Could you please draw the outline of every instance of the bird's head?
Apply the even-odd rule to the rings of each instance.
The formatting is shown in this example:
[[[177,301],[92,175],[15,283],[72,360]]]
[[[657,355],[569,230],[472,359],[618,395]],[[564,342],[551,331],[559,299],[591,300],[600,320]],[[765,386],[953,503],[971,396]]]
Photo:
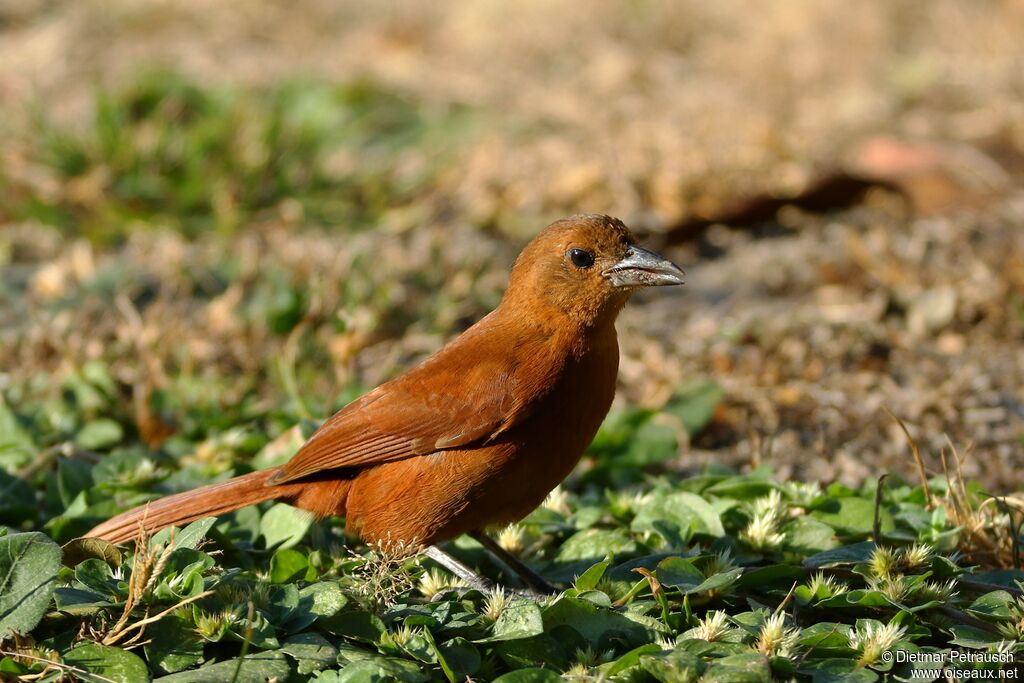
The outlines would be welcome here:
[[[683,270],[657,254],[637,246],[635,235],[619,220],[606,215],[575,215],[551,224],[526,246],[513,268],[506,299],[526,298],[536,302],[543,302],[585,322],[591,322],[610,314],[613,320],[632,292],[644,287],[683,284]]]

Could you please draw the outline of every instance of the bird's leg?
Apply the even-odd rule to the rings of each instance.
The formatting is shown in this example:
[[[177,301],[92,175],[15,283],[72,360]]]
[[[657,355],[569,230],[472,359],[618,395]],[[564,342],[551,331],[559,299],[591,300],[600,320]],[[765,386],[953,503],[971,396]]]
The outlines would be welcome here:
[[[469,567],[437,546],[432,545],[427,547],[424,552],[427,556],[455,575],[470,588],[486,592],[492,591],[495,587],[494,583],[476,573]]]
[[[549,582],[528,566],[515,555],[504,549],[493,539],[483,531],[473,531],[469,535],[495,556],[510,569],[532,590],[542,594],[550,595],[558,592]]]

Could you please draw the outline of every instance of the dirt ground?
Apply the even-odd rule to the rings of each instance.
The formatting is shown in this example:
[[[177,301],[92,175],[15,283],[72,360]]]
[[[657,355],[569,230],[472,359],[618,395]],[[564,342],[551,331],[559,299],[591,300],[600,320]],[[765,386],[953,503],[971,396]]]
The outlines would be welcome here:
[[[888,471],[916,478],[906,438],[888,411],[905,421],[932,472],[941,472],[940,452],[969,452],[964,470],[997,491],[1024,487],[1024,146],[1024,1],[820,2],[499,2],[495,0],[462,3],[282,1],[7,0],[0,5],[0,113],[12,127],[39,105],[72,123],[87,115],[97,85],[116,86],[146,66],[168,65],[206,84],[267,84],[298,75],[339,81],[365,77],[404,91],[433,107],[466,106],[483,113],[479,129],[455,166],[436,182],[441,206],[416,225],[353,238],[328,232],[295,235],[282,228],[235,239],[259,264],[270,259],[311,277],[331,270],[338,253],[376,247],[400,261],[376,276],[475,263],[480,280],[440,284],[455,313],[429,309],[433,324],[332,342],[331,353],[353,363],[329,381],[371,383],[440,344],[444,335],[492,302],[515,250],[549,219],[591,210],[618,215],[684,266],[690,279],[682,291],[647,293],[622,316],[621,400],[657,406],[689,377],[714,377],[727,397],[711,428],[692,443],[680,462],[772,462],[783,476],[856,483]],[[49,314],[37,296],[42,272],[63,282],[108,262],[142,262],[158,248],[163,257],[142,269],[157,278],[217,247],[215,242],[146,234],[120,247],[98,250],[39,226],[8,223],[0,228],[9,255],[5,267],[27,294],[2,315],[0,385],[35,371],[117,352],[128,379],[152,358],[184,354],[196,363],[265,364],[289,350],[285,342],[236,335],[209,322],[230,300],[192,304],[174,297],[134,318],[96,300],[71,313]],[[171,348],[137,342],[141,331]],[[429,305],[409,294],[408,307]]]

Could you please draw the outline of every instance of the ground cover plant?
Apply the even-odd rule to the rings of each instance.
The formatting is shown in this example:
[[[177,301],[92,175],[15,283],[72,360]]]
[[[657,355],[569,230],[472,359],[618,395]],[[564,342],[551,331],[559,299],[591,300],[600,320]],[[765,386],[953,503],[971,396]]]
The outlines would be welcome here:
[[[514,122],[497,117],[494,90],[462,99],[466,81],[420,71],[404,83],[345,72],[335,80],[289,79],[253,86],[151,70],[89,91],[85,113],[68,123],[46,99],[0,121],[7,143],[0,157],[0,679],[421,681],[502,680],[814,681],[941,680],[940,671],[904,661],[954,650],[986,656],[952,665],[978,671],[1019,654],[1024,622],[1019,543],[1024,500],[1001,493],[1022,483],[1019,336],[1024,328],[1024,221],[1013,142],[990,156],[990,139],[1015,140],[1013,94],[1019,68],[947,85],[933,74],[938,56],[897,53],[895,76],[875,93],[886,106],[866,107],[825,87],[811,99],[780,70],[768,81],[789,87],[777,109],[770,90],[756,108],[678,67],[678,53],[709,67],[714,38],[679,45],[641,12],[612,30],[575,30],[560,52],[592,40],[613,47],[621,37],[651,45],[643,71],[660,104],[640,115],[617,76],[633,56],[613,51],[590,71],[564,67],[601,105],[573,109],[545,96],[573,91],[523,79]],[[783,194],[825,162],[809,153],[839,144],[824,122],[855,129],[914,129],[924,118],[967,147],[948,156],[970,179],[924,177],[925,196],[959,197],[961,213],[925,214],[876,186],[863,203],[822,213],[787,207],[765,225],[713,229],[675,247],[692,280],[678,300],[637,301],[623,318],[620,398],[579,470],[531,516],[496,537],[561,589],[546,600],[460,590],[441,569],[401,548],[367,547],[344,537],[342,519],[313,521],[284,505],[265,505],[141,539],[133,550],[79,539],[95,522],[154,497],[281,463],[328,413],[422,358],[496,304],[516,248],[547,219],[585,208],[622,212],[652,240],[692,212],[713,217],[742,188]],[[935,11],[987,47],[956,54],[956,64],[989,63],[1002,35],[976,14]],[[447,549],[513,588],[514,577],[464,538]],[[386,25],[381,42],[394,48],[433,34],[426,15],[413,32]],[[718,127],[677,125],[691,106],[724,119]],[[998,103],[982,116],[965,107],[987,88]],[[750,146],[779,153],[766,167],[748,164]],[[614,141],[614,164],[595,156],[598,140]],[[666,91],[717,96],[713,107],[697,96],[663,102]],[[789,103],[797,90],[805,99],[796,121]],[[338,27],[325,20],[327,42],[338,43]],[[548,65],[524,48],[516,57]],[[723,156],[701,155],[701,140]]]
[[[150,496],[281,462],[302,443],[303,426],[259,410],[225,416],[226,428],[209,424],[153,450],[117,418],[113,382],[102,366],[91,365],[58,400],[64,425],[46,425],[58,405],[23,401],[0,403],[4,469],[0,474],[0,564],[1,672],[28,680],[56,680],[69,674],[88,681],[186,680],[190,681],[549,680],[768,681],[780,678],[822,681],[907,680],[912,666],[892,653],[940,653],[951,647],[988,655],[984,662],[957,662],[953,666],[997,669],[1019,651],[1024,617],[1020,569],[993,569],[1019,566],[1019,503],[992,497],[959,479],[954,458],[948,476],[914,484],[885,479],[857,488],[780,481],[763,469],[741,474],[718,466],[689,477],[665,471],[683,436],[705,428],[722,396],[714,384],[683,386],[662,411],[622,409],[609,416],[581,470],[523,522],[498,532],[498,540],[560,586],[561,593],[536,602],[501,589],[488,593],[458,589],[452,577],[402,548],[366,547],[346,539],[339,519],[316,521],[284,504],[265,505],[139,539],[135,551],[78,537],[94,523]],[[452,543],[452,552],[514,588],[514,580],[469,540]],[[91,415],[82,415],[82,396],[95,399]],[[912,680],[938,680],[939,666]]]

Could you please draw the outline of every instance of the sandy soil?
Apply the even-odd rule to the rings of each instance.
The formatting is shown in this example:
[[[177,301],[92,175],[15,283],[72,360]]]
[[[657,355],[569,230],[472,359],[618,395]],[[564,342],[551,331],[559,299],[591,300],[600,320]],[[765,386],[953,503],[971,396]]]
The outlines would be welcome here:
[[[425,248],[475,236],[471,259],[496,273],[479,287],[496,292],[514,247],[552,217],[580,211],[612,212],[663,245],[687,268],[691,280],[683,292],[646,296],[623,317],[622,399],[658,406],[686,377],[712,376],[726,388],[727,399],[712,428],[693,443],[681,463],[772,461],[785,475],[856,482],[888,470],[915,477],[905,437],[886,410],[905,420],[933,471],[941,471],[940,451],[970,451],[965,468],[997,490],[1024,486],[1024,197],[1020,183],[1024,166],[1024,3],[1018,0],[871,2],[556,2],[374,3],[178,0],[172,2],[8,0],[0,6],[0,112],[14,122],[36,102],[72,123],[85,115],[97,84],[116,86],[146,66],[169,65],[207,83],[266,84],[297,75],[343,80],[365,75],[439,107],[462,103],[484,113],[481,133],[437,187],[450,210],[428,220],[420,237],[388,234],[384,243]],[[138,366],[137,343],[105,348],[89,341],[90,317],[53,320],[28,300],[25,309],[44,331],[4,336],[7,351],[47,367],[120,348]],[[867,181],[864,197],[820,206],[785,206],[766,219],[731,220],[749,198],[797,197],[837,170]],[[139,257],[148,237],[117,252],[81,255],[88,248],[58,237],[40,246],[39,232],[20,226],[0,226],[10,245],[34,245],[25,281],[49,264]],[[407,332],[367,344],[353,371],[362,382],[378,380],[382,360],[416,357],[441,341]],[[290,238],[290,257],[273,240],[253,246],[255,257],[331,266],[311,255],[351,248],[342,235]],[[142,323],[158,338],[209,318],[206,304],[144,311]],[[282,349],[263,340],[234,340],[236,358],[264,359]],[[187,260],[206,247],[172,242],[176,258]],[[448,267],[417,255],[401,268]],[[71,328],[84,337],[73,344],[60,335]]]

